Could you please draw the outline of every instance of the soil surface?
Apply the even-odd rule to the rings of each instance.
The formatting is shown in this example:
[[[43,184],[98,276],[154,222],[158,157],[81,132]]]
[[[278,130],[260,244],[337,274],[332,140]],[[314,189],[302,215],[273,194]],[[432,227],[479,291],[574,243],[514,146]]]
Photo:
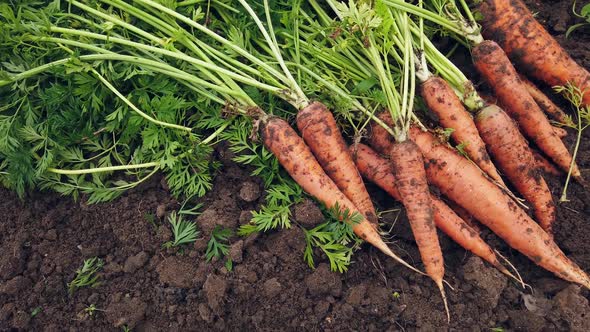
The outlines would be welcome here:
[[[452,322],[447,325],[440,295],[431,280],[412,273],[366,245],[354,255],[354,262],[346,274],[333,273],[321,255],[314,271],[303,261],[304,236],[299,227],[243,238],[231,237],[232,270],[228,272],[223,261],[206,262],[204,255],[211,231],[218,225],[235,229],[250,218],[250,211],[258,208],[264,199],[261,180],[248,175],[250,170],[235,164],[223,146],[219,146],[218,157],[223,164],[212,191],[203,199],[204,211],[197,219],[201,234],[197,243],[180,251],[161,248],[172,236],[165,216],[181,206],[171,197],[163,180],[158,178],[131,191],[116,201],[107,204],[89,205],[50,193],[33,193],[23,200],[0,188],[0,330],[122,330],[125,326],[135,331],[180,330],[437,330],[445,329],[475,331],[492,329],[537,331],[544,330],[590,331],[589,291],[556,278],[507,246],[486,229],[481,236],[512,262],[533,289],[525,291],[491,267],[440,235],[446,266],[445,278],[454,289],[448,291]],[[570,202],[559,205],[555,239],[568,256],[586,270],[590,271],[590,203],[588,192],[574,182],[569,189]],[[565,30],[577,20],[571,15],[571,1],[548,1],[527,1],[537,16],[579,62],[590,69],[590,36],[588,29],[576,31],[569,40],[564,37]],[[383,215],[383,222],[393,225],[392,247],[404,258],[420,267],[420,258],[403,213],[391,212]],[[81,288],[69,295],[67,286],[84,260],[96,256],[106,263],[99,274],[100,284],[93,288]],[[294,209],[294,220],[309,227],[322,221],[321,213],[309,200]],[[578,163],[586,178],[590,178],[590,131],[586,131],[580,149]],[[381,211],[400,207],[375,187],[369,186]],[[546,176],[557,201],[565,178]],[[575,138],[571,130],[565,141],[572,147]],[[555,98],[566,109],[567,104]]]

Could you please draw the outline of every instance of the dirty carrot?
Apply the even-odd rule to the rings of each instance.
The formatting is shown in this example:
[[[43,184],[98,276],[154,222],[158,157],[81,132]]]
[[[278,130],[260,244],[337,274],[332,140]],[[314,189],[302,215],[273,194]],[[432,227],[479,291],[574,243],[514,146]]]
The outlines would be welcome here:
[[[266,148],[273,153],[283,167],[298,184],[309,194],[317,199],[329,208],[333,207],[337,204],[343,211],[347,209],[352,213],[360,213],[356,207],[338,188],[325,172],[301,137],[291,127],[287,122],[277,117],[261,118],[260,130],[263,143]],[[416,272],[424,274],[410,265],[392,252],[382,239],[375,226],[363,217],[360,222],[351,225],[355,234],[398,262]]]
[[[567,131],[564,129],[559,127],[553,126],[553,129],[555,133],[558,137],[563,139],[564,138],[567,136]]]
[[[297,117],[297,125],[302,137],[326,173],[335,183],[345,196],[349,198],[368,220],[375,225],[378,223],[374,206],[364,184],[362,178],[357,170],[336,122],[331,112],[321,102],[314,102],[309,105],[298,112]]]
[[[469,226],[475,231],[479,234],[481,233],[481,229],[480,226],[475,219],[469,212],[459,205],[454,202],[450,200],[448,200],[444,202],[447,206]]]
[[[536,164],[534,157],[526,141],[513,121],[502,109],[495,105],[489,105],[479,112],[475,120],[479,132],[486,142],[495,142],[488,145],[491,155],[505,175],[516,188],[534,208],[534,213],[541,226],[548,234],[552,235],[552,226],[555,220],[556,208],[551,193]]]
[[[568,171],[572,162],[572,157],[564,144],[556,134],[546,117],[524,87],[512,65],[502,49],[494,41],[486,40],[474,47],[472,52],[472,56],[476,67],[493,88],[499,101],[505,109],[519,124],[522,131],[536,143],[538,147],[561,168]],[[571,174],[574,178],[581,179],[581,174],[576,164]]]
[[[444,270],[443,257],[434,223],[432,202],[424,168],[424,163],[422,155],[417,145],[412,140],[406,140],[401,142],[397,142],[391,146],[388,152],[391,159],[391,171],[395,180],[395,185],[400,195],[401,201],[405,208],[407,217],[420,253],[426,272],[438,286],[446,303],[443,284]]]
[[[521,0],[485,0],[479,6],[479,10],[483,17],[482,23],[484,36],[497,40],[505,51],[521,70],[551,86],[565,86],[571,82],[582,91],[584,91],[583,104],[590,105],[590,73],[584,68],[576,63],[550,34],[535,19],[530,11]]]
[[[538,152],[534,150],[532,150],[533,156],[535,160],[535,165],[543,172],[547,174],[556,175],[554,176],[559,176],[563,174],[559,169],[544,157]]]
[[[444,128],[449,128],[453,129],[451,136],[456,143],[462,145],[465,152],[469,158],[473,161],[485,172],[493,179],[502,185],[506,186],[491,160],[485,147],[485,145],[478,132],[472,117],[465,109],[461,101],[448,83],[442,78],[436,76],[432,76],[421,84],[421,95],[424,99],[428,108],[438,116],[439,122]]]
[[[525,255],[542,267],[563,279],[578,283],[590,289],[590,278],[580,267],[567,258],[547,233],[537,224],[504,192],[488,180],[478,168],[445,145],[437,141],[434,136],[417,128],[411,128],[412,138],[421,149],[427,164],[426,172],[430,183],[438,187],[444,195],[455,201],[469,211],[476,219],[489,228],[512,247]]]
[[[460,245],[488,262],[505,274],[516,279],[499,261],[493,250],[483,241],[476,230],[472,228],[441,200],[431,195],[433,210],[433,215],[436,226]],[[390,161],[382,157],[376,152],[368,146],[360,143],[350,147],[352,155],[359,170],[364,177],[377,185],[388,193],[393,198],[400,201],[401,197],[395,185],[395,179],[391,171],[391,165]]]
[[[542,110],[546,113],[554,120],[561,123],[568,124],[572,124],[571,119],[566,115],[564,111],[552,102],[539,88],[525,77],[522,75],[518,75],[526,89],[536,102]]]

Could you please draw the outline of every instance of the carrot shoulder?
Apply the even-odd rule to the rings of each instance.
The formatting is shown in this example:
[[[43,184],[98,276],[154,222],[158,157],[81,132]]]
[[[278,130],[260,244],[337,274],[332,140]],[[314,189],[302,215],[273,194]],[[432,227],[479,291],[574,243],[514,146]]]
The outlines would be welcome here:
[[[356,207],[338,188],[321,167],[309,148],[285,120],[275,117],[262,119],[260,128],[262,140],[265,147],[275,155],[279,162],[295,181],[309,194],[330,208],[338,204],[342,210],[348,209],[350,212],[362,214]],[[398,262],[416,272],[423,274],[392,252],[384,242],[373,224],[363,217],[362,221],[352,225],[355,234]]]
[[[556,208],[550,191],[536,164],[533,154],[524,138],[513,121],[502,109],[495,105],[489,105],[483,109],[476,118],[476,123],[480,133],[486,142],[494,143],[488,145],[491,154],[500,168],[520,193],[533,205],[535,215],[541,226],[547,233],[552,234],[552,226],[555,220]]]
[[[556,134],[548,120],[522,84],[513,66],[503,51],[495,42],[486,40],[473,48],[472,54],[476,68],[489,83],[495,91],[497,97],[506,110],[519,124],[523,132],[535,142],[544,153],[548,156],[561,168],[567,171],[573,161],[569,152],[561,140]],[[571,175],[578,179],[582,176],[576,164]]]
[[[493,179],[504,186],[506,186],[491,160],[485,148],[485,144],[479,134],[472,116],[467,112],[462,103],[448,83],[440,77],[433,76],[421,84],[421,95],[424,99],[428,108],[438,116],[440,124],[445,128],[449,128],[453,129],[451,136],[456,144],[463,144],[463,149],[469,157],[474,162]]]
[[[411,137],[421,149],[427,164],[426,171],[429,181],[440,189],[442,193],[462,206],[512,247],[527,256],[537,264],[563,279],[581,284],[590,289],[590,279],[583,270],[567,258],[547,233],[537,224],[506,194],[499,188],[489,181],[479,169],[446,146],[439,143],[430,133],[424,132],[417,128],[411,128]]]
[[[550,34],[535,19],[530,11],[521,0],[485,0],[478,6],[483,18],[483,35],[488,38],[497,40],[505,51],[516,64],[529,75],[543,81],[551,86],[565,86],[569,81],[577,86],[581,91],[585,91],[582,102],[586,105],[590,105],[590,73],[584,68],[576,63]]]
[[[362,179],[353,161],[348,149],[335,120],[331,112],[321,103],[315,101],[297,113],[297,126],[305,142],[312,152],[326,173],[335,183],[345,196],[349,198],[371,223],[377,224],[377,220],[376,211]]]

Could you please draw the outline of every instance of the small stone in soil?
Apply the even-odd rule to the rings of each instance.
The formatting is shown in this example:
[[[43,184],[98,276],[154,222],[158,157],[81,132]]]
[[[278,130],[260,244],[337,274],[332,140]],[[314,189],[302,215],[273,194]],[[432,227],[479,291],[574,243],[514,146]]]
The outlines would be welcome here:
[[[260,196],[260,186],[257,184],[253,182],[249,181],[243,183],[241,188],[239,192],[239,197],[243,200],[247,202],[253,202],[257,200]]]
[[[240,225],[245,225],[249,223],[252,219],[252,211],[248,210],[244,210],[240,212],[239,221]]]
[[[160,219],[164,217],[166,213],[167,204],[159,204],[156,209],[156,214],[155,212],[156,217]]]
[[[272,298],[276,296],[280,293],[282,289],[282,285],[278,282],[277,278],[273,278],[264,282],[263,287],[264,296],[267,298]]]
[[[304,226],[308,227],[312,227],[317,225],[324,221],[324,217],[321,211],[314,202],[306,198],[304,201],[298,204],[294,208],[294,219],[299,223]]]

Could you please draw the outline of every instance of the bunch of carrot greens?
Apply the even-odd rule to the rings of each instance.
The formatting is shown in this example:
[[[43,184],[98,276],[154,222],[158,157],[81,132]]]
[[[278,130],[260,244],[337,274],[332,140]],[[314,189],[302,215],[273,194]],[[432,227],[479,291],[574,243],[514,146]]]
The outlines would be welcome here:
[[[303,256],[312,267],[314,245],[327,255],[333,270],[345,271],[361,238],[410,269],[421,273],[390,250],[378,230],[378,215],[360,175],[375,183],[404,205],[428,275],[436,282],[448,311],[443,287],[444,265],[435,227],[522,284],[519,274],[505,268],[492,248],[479,237],[476,225],[467,222],[448,205],[430,193],[429,184],[536,263],[560,277],[590,287],[590,278],[557,247],[550,234],[556,216],[552,196],[535,163],[535,157],[521,131],[561,168],[582,182],[581,173],[553,127],[535,103],[539,103],[555,119],[571,126],[572,121],[538,93],[533,84],[525,85],[500,47],[482,36],[466,1],[419,1],[416,6],[401,0],[363,1],[296,1],[292,3],[236,1],[170,1],[137,0],[132,3],[121,0],[55,1],[0,4],[0,93],[8,97],[0,107],[0,180],[21,195],[34,186],[73,195],[87,194],[89,202],[107,201],[162,171],[174,195],[187,198],[203,195],[211,186],[211,177],[219,166],[211,155],[218,140],[228,141],[238,162],[252,165],[267,187],[266,203],[238,233],[242,234],[291,227],[290,208],[307,193],[323,205],[331,220],[305,232],[307,247]],[[575,84],[581,109],[587,106],[588,73],[560,50],[559,59],[543,59],[543,54],[522,56],[523,40],[533,45],[557,46],[532,17],[527,22],[535,27],[527,37],[501,30],[507,37],[502,47],[529,71],[542,60],[564,70],[551,76],[537,75],[551,84]],[[448,33],[461,44],[471,46],[475,64],[498,98],[480,96],[470,81],[431,41],[432,33]],[[489,30],[497,32],[511,20],[488,19],[502,10],[512,13],[515,1],[488,0],[478,4]],[[456,145],[454,150],[431,134],[418,119],[432,110],[439,124]],[[521,207],[523,203],[511,193],[501,174],[532,206],[540,227]],[[295,118],[298,134],[288,123]],[[367,135],[369,147],[359,142]],[[415,103],[418,94],[424,104]]]

